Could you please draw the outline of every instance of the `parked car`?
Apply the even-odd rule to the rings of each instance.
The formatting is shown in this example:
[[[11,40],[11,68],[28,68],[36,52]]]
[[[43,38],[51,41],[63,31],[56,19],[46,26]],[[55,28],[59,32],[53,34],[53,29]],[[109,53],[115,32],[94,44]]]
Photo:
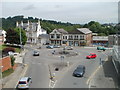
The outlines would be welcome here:
[[[92,58],[96,58],[98,56],[94,53],[90,53],[90,55],[87,55],[86,58],[88,59]]]
[[[80,65],[74,70],[73,75],[73,76],[78,77],[83,77],[83,76],[85,72],[85,66],[84,65]]]
[[[11,57],[11,55],[14,56],[20,54],[15,52],[9,51],[8,53]]]
[[[62,49],[64,50],[73,50],[73,47],[69,46],[67,46]]]
[[[39,52],[38,51],[34,51],[33,54],[33,56],[39,56]]]
[[[23,77],[18,81],[17,88],[20,89],[28,89],[29,88],[31,83],[32,83],[31,77]]]
[[[96,50],[101,50],[105,51],[107,49],[105,48],[100,46],[96,48],[98,49]]]
[[[53,49],[53,46],[52,45],[48,45],[47,47],[46,45],[46,48]]]
[[[60,48],[60,46],[59,45],[55,45],[52,47],[56,48]]]

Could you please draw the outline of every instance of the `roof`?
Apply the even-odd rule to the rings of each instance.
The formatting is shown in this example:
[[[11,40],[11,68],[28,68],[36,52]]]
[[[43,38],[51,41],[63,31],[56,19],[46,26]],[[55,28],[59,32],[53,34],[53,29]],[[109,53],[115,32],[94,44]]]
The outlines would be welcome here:
[[[69,31],[69,34],[88,34],[93,32],[91,31],[87,28],[78,28],[76,29],[75,29],[71,31]]]
[[[68,34],[68,32],[61,28],[62,29],[57,29],[57,31],[64,34]]]
[[[87,28],[78,28],[76,29],[85,34],[93,33],[91,32],[93,31],[91,31]]]
[[[108,41],[108,36],[93,36],[93,41]]]
[[[49,38],[49,34],[42,34],[38,36],[40,37],[38,38]]]
[[[18,81],[26,81],[28,78],[29,77],[23,77]]]

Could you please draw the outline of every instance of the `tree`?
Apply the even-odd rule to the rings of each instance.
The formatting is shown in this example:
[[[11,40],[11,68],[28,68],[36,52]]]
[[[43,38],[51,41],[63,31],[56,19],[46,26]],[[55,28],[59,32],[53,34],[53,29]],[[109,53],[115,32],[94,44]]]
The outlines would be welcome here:
[[[22,45],[24,45],[26,43],[27,39],[25,31],[19,28],[14,28],[16,29],[11,29],[7,30],[6,39],[6,43],[15,44],[20,44],[20,29],[21,31],[21,37]]]

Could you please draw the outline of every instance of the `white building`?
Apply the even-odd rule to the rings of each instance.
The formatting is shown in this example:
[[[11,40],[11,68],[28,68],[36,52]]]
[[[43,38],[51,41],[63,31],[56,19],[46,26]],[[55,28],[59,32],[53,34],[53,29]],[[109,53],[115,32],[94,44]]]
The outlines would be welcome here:
[[[22,28],[22,29],[26,31],[27,40],[27,44],[28,43],[38,44],[36,43],[41,41],[38,41],[38,39],[39,35],[46,34],[47,34],[46,30],[42,29],[40,25],[40,21],[38,20],[37,24],[36,22],[32,22],[28,21],[27,23],[23,23],[23,21],[21,21],[20,25],[17,21],[16,23],[16,27]]]
[[[2,30],[0,30],[0,44],[2,44],[6,41],[6,37],[5,39],[6,35],[6,31]]]

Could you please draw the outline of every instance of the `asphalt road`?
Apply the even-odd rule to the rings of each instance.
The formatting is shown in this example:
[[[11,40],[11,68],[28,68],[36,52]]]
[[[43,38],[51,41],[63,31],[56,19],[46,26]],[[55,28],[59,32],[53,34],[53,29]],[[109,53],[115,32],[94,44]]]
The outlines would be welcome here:
[[[90,79],[92,75],[100,64],[100,58],[102,58],[102,60],[106,60],[107,56],[109,53],[109,51],[101,52],[99,52],[95,49],[97,48],[75,48],[75,51],[79,53],[79,56],[74,57],[69,59],[76,60],[77,62],[74,66],[67,71],[62,78],[61,80],[60,78],[59,82],[58,80],[54,88],[88,88],[89,86],[89,79]],[[75,69],[78,65],[85,65],[86,69],[86,73],[85,71],[84,77],[80,78],[76,77],[73,77],[72,74]],[[95,59],[85,59],[85,56],[90,53],[95,53],[97,54],[97,58]]]
[[[75,47],[73,51],[78,53],[78,55],[76,56],[66,57],[64,58],[64,62],[70,62],[74,64],[66,69],[68,70],[59,73],[60,76],[59,79],[56,80],[55,87],[53,88],[88,88],[89,84],[88,86],[89,83],[87,83],[94,72],[99,65],[100,63],[100,57],[103,60],[105,60],[110,51],[108,50],[100,52],[97,51],[96,48],[89,48]],[[29,76],[32,77],[32,81],[31,88],[49,88],[50,81],[49,76],[49,70],[48,65],[55,62],[60,62],[60,55],[53,55],[50,53],[54,50],[52,49],[47,49],[44,47],[41,49],[36,49],[40,52],[40,56],[34,56],[32,55],[34,50],[38,47],[36,46],[32,47],[28,47],[29,49],[29,50],[26,54],[25,59],[25,63],[29,66],[25,76]],[[86,73],[85,73],[84,77],[81,78],[73,77],[72,74],[74,70],[77,66],[77,65],[81,65],[79,64],[85,65],[86,69]],[[97,58],[95,59],[86,59],[85,57],[91,53],[95,53],[97,54]],[[53,49],[56,50],[60,50],[58,49]],[[61,51],[61,48],[60,49]]]

